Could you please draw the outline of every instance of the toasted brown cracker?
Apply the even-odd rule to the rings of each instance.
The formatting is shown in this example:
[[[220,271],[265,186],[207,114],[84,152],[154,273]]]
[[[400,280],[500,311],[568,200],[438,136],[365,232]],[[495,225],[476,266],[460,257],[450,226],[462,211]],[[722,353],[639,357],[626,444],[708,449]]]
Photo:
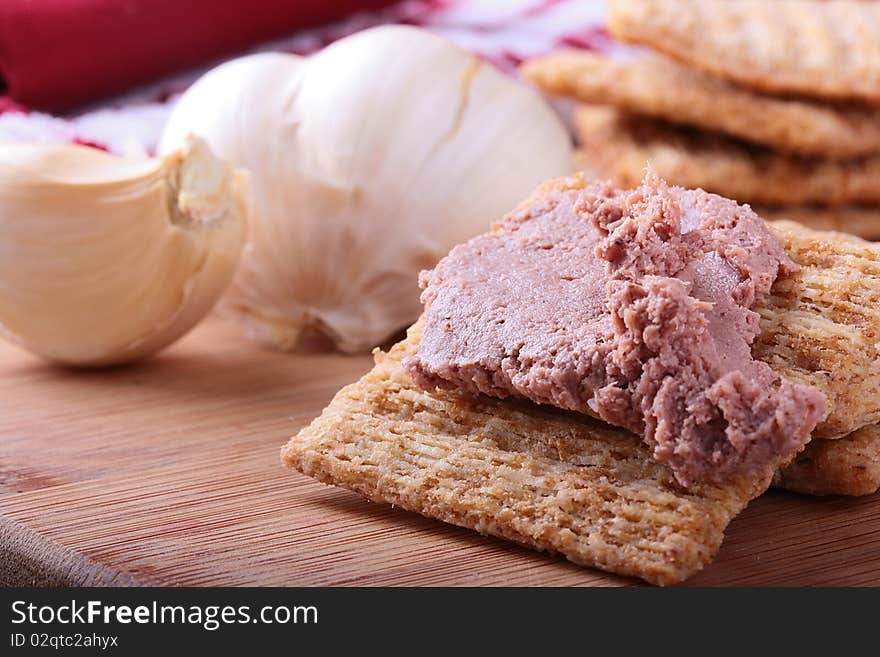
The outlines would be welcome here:
[[[868,240],[880,240],[880,206],[868,206],[850,205],[834,206],[800,205],[798,206],[757,206],[753,208],[762,218],[769,220],[792,220],[813,229],[843,232],[853,234]]]
[[[623,114],[614,109],[584,105],[577,109],[575,121],[581,148],[577,162],[627,188],[634,187],[642,177],[646,163],[668,182],[690,188],[698,187],[745,203],[788,204],[811,203],[836,204],[880,201],[880,155],[854,160],[840,161],[784,155],[720,135],[705,133],[634,115]]]
[[[764,91],[794,93],[810,96],[844,99],[856,98],[880,104],[880,3],[843,0],[612,0],[609,10],[608,26],[613,36],[624,41],[647,45],[703,70]]]
[[[663,584],[681,581],[707,564],[720,546],[727,523],[752,499],[764,490],[772,475],[738,479],[723,485],[701,484],[686,490],[678,485],[668,467],[653,460],[649,449],[637,436],[583,416],[523,402],[477,397],[451,390],[427,392],[416,387],[402,369],[400,360],[418,346],[422,328],[418,322],[389,354],[377,353],[375,368],[357,382],[341,390],[319,418],[293,438],[281,452],[285,464],[322,481],[347,488],[375,501],[394,504],[424,515],[565,556],[575,562]],[[831,413],[822,427],[828,434],[876,422],[880,405],[877,327],[880,322],[880,247],[843,234],[814,232],[787,221],[770,224],[802,271],[776,283],[770,298],[760,309],[762,328],[756,355],[790,378],[819,386],[828,396]],[[778,484],[796,491],[866,492],[878,476],[876,459],[862,472],[857,460],[878,446],[867,441],[865,430],[841,441],[821,441],[811,446],[776,479]],[[529,200],[555,189],[584,188],[583,176],[545,182]]]
[[[839,440],[813,440],[793,462],[774,477],[774,485],[796,492],[814,495],[836,495],[859,496],[873,494],[880,488],[880,425],[873,425],[861,429]]]
[[[815,155],[844,159],[880,152],[880,108],[855,105],[835,105],[819,101],[774,97],[755,92],[662,57],[649,55],[630,59],[614,58],[584,51],[562,51],[528,61],[521,68],[522,74],[545,91],[574,97],[582,102],[615,106],[623,110],[725,133],[752,142],[769,146],[784,152]]]
[[[707,565],[720,546],[726,525],[745,505],[767,487],[772,474],[750,480],[742,478],[722,486],[702,485],[682,490],[667,467],[652,460],[649,448],[636,436],[582,416],[535,405],[473,396],[452,391],[425,392],[415,386],[401,368],[400,359],[419,342],[421,329],[418,324],[409,330],[408,338],[386,354],[377,353],[375,368],[359,381],[341,390],[319,418],[296,435],[281,452],[285,464],[324,482],[348,488],[368,498],[542,550],[560,553],[575,562],[661,584],[677,583]]]
[[[790,257],[802,267],[799,272],[778,280],[771,290],[771,296],[754,308],[761,315],[761,332],[753,344],[753,353],[780,374],[795,382],[814,385],[825,393],[828,399],[828,416],[813,432],[813,438],[837,438],[880,420],[880,245],[841,233],[808,230],[795,222],[770,222],[771,232],[781,241]]]

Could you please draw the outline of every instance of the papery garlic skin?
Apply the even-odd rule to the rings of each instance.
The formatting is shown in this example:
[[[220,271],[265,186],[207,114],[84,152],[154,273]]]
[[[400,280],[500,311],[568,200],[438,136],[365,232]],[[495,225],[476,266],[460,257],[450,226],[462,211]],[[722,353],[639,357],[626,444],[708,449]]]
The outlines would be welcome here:
[[[251,206],[248,243],[239,271],[221,306],[244,320],[251,333],[277,347],[292,348],[305,328],[315,328],[329,336],[344,352],[370,349],[413,321],[420,312],[417,272],[433,266],[454,245],[484,231],[545,179],[572,171],[570,138],[558,118],[533,90],[514,81],[443,38],[413,27],[383,26],[347,37],[308,59],[279,54],[248,56],[211,71],[186,92],[169,118],[159,150],[173,149],[189,131],[202,135],[223,158],[251,172]]]
[[[246,210],[246,178],[213,155],[202,139],[186,139],[181,147],[159,160],[129,160],[86,147],[70,145],[0,145],[0,332],[26,349],[52,361],[79,366],[100,366],[124,363],[145,357],[178,339],[207,314],[231,281],[244,243]]]

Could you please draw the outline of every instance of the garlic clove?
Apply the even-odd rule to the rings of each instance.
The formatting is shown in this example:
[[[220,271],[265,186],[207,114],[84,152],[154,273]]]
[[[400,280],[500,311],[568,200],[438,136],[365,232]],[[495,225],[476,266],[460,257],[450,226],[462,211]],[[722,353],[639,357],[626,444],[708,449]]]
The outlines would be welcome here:
[[[86,147],[67,145],[0,145],[0,332],[23,347],[50,360],[72,365],[91,366],[117,364],[142,358],[166,346],[187,332],[210,310],[230,282],[241,252],[245,231],[246,202],[245,177],[214,156],[203,140],[192,138],[160,160],[128,160]]]
[[[534,90],[511,79],[445,39],[415,27],[382,26],[344,38],[308,59],[276,54],[247,57],[214,69],[187,91],[169,119],[160,144],[162,152],[175,147],[188,131],[202,135],[223,158],[251,172],[251,204],[248,243],[240,268],[220,308],[239,317],[253,336],[285,350],[295,345],[302,331],[312,328],[328,335],[344,352],[370,349],[413,321],[419,315],[418,271],[432,267],[453,245],[482,232],[544,180],[571,172],[571,139],[558,118]]]

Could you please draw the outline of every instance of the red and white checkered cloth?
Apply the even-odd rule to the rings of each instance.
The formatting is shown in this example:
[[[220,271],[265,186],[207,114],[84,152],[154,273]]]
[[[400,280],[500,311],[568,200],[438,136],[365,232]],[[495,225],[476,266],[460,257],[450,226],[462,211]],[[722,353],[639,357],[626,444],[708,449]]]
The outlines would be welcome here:
[[[406,23],[421,26],[449,38],[511,74],[524,59],[563,47],[578,47],[605,51],[612,46],[602,27],[605,11],[605,0],[407,0],[378,12],[357,15],[343,21],[296,33],[286,38],[261,45],[249,52],[267,50],[309,54],[342,37],[365,28],[386,23]],[[153,154],[164,124],[177,98],[188,86],[211,66],[167,78],[76,114],[62,117],[30,111],[13,103],[0,103],[0,142],[67,142],[91,145],[116,153],[134,156],[148,156]]]

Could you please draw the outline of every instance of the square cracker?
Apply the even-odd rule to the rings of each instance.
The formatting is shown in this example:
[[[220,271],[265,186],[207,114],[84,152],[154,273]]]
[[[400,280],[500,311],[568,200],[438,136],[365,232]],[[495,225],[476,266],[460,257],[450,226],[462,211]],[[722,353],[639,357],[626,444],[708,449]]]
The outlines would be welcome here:
[[[761,217],[768,221],[789,220],[817,230],[834,231],[852,234],[868,240],[880,240],[880,205],[867,206],[855,205],[829,206],[811,205],[800,205],[796,206],[758,206],[753,208]]]
[[[386,354],[378,351],[374,369],[357,382],[341,390],[318,419],[295,436],[282,451],[283,463],[323,482],[347,488],[377,502],[388,503],[485,534],[501,537],[538,549],[561,554],[576,563],[641,578],[658,585],[682,581],[709,563],[719,548],[727,524],[751,500],[767,488],[773,473],[751,479],[740,478],[723,485],[699,485],[687,490],[678,485],[668,467],[653,460],[649,449],[637,436],[583,416],[526,403],[505,401],[442,390],[427,392],[414,385],[401,367],[400,360],[419,343],[421,326],[416,323],[405,340]]]
[[[858,99],[880,104],[880,2],[847,0],[611,0],[607,25],[612,35],[620,40],[649,46],[705,71],[762,91],[839,99]]]
[[[795,492],[813,495],[833,495],[860,496],[873,494],[880,489],[880,425],[870,425],[838,440],[815,439],[785,468],[774,476],[774,485]]]
[[[813,432],[813,438],[841,438],[860,428],[880,422],[880,244],[842,233],[808,229],[794,222],[778,221],[767,224],[771,232],[782,243],[791,259],[800,266],[799,272],[777,279],[769,296],[753,308],[760,316],[761,331],[752,346],[754,356],[770,365],[776,372],[792,381],[817,387],[827,395],[829,413]]]
[[[823,204],[880,203],[880,153],[858,159],[842,160],[788,155],[736,140],[723,135],[680,126],[639,115],[628,114],[605,106],[581,105],[576,110],[574,120],[580,147],[578,157],[579,165],[594,171],[601,177],[611,179],[622,189],[634,188],[641,181],[646,163],[666,182],[688,188],[700,188],[745,203],[781,204],[819,203]]]
[[[585,51],[562,51],[529,60],[520,68],[523,75],[546,92],[571,96],[584,103],[609,105],[625,111],[722,133],[784,152],[840,159],[854,158],[880,152],[880,107],[868,107],[857,104],[843,105],[814,100],[768,96],[712,76],[664,57],[650,54],[629,58],[612,57]]]

